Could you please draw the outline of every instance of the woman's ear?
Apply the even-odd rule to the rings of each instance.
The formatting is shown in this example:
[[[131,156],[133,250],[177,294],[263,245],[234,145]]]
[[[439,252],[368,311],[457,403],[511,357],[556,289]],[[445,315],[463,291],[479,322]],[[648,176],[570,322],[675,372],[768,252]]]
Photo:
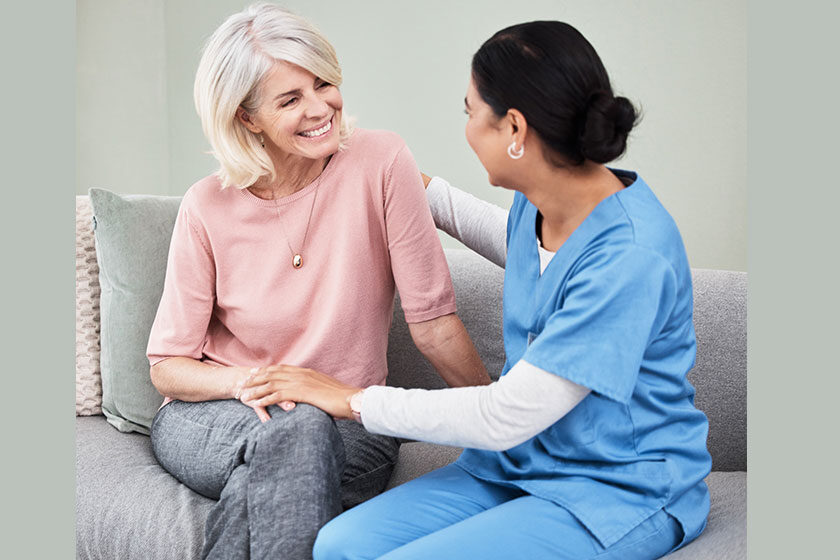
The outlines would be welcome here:
[[[506,125],[509,129],[512,139],[518,149],[521,148],[526,138],[528,126],[527,122],[523,114],[516,109],[509,109],[505,117]]]
[[[249,130],[255,134],[260,134],[263,130],[255,124],[253,122],[250,115],[241,107],[239,107],[236,112],[236,116],[239,121]]]

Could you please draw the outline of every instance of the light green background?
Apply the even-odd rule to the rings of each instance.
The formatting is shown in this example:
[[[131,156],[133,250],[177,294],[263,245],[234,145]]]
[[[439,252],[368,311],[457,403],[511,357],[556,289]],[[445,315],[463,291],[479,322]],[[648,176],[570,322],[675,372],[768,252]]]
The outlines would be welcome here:
[[[393,129],[407,141],[421,169],[502,206],[510,205],[512,193],[489,186],[483,169],[464,139],[462,110],[472,53],[494,32],[510,24],[537,19],[559,19],[572,23],[594,44],[608,69],[615,88],[642,108],[644,119],[632,135],[628,153],[616,166],[639,170],[674,216],[683,235],[691,263],[695,267],[746,270],[746,63],[746,3],[742,1],[658,0],[627,2],[596,0],[570,2],[489,0],[456,3],[450,0],[402,1],[288,1],[282,4],[316,24],[336,47],[343,70],[345,107],[361,127]],[[183,194],[192,183],[216,169],[192,103],[192,85],[203,42],[226,17],[251,3],[238,0],[82,0],[77,3],[77,193],[85,193],[89,187],[103,187],[122,193]],[[458,244],[441,234],[445,247]]]

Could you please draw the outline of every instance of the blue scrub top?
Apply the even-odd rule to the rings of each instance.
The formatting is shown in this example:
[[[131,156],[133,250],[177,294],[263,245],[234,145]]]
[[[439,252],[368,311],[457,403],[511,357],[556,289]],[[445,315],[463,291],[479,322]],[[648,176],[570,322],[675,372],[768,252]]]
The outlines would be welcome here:
[[[712,461],[706,447],[708,420],[694,405],[694,389],[685,376],[694,365],[696,350],[690,268],[677,226],[645,182],[633,172],[613,170],[616,175],[630,178],[632,184],[602,201],[559,249],[541,276],[535,224],[538,210],[519,192],[515,196],[507,224],[507,256],[504,287],[504,341],[507,360],[502,375],[521,359],[592,390],[569,414],[530,440],[503,452],[465,449],[457,464],[479,478],[518,487],[532,495],[548,499],[570,511],[607,548],[662,507],[679,521],[686,535],[682,545],[694,539],[703,530],[709,510],[709,491],[703,480],[710,471]]]

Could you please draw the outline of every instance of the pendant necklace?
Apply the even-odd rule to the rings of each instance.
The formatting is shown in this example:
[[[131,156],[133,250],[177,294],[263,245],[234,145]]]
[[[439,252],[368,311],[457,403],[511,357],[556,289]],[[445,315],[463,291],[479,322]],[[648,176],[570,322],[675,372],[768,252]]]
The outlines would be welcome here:
[[[279,205],[275,203],[275,207],[280,225],[281,231],[292,256],[292,267],[299,270],[303,265],[303,259],[302,254],[306,241],[311,220],[319,189],[319,185],[316,185],[312,203],[310,209],[309,215],[301,247],[299,251],[295,251],[292,247],[286,234],[282,219]],[[320,175],[317,182],[320,183]]]

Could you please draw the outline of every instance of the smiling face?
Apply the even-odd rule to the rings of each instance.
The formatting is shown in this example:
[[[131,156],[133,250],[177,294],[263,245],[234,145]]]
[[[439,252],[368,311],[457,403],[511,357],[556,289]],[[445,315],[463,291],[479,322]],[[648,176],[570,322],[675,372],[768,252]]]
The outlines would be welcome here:
[[[507,155],[507,147],[512,140],[512,134],[506,118],[499,118],[492,109],[480,96],[471,78],[465,99],[465,111],[468,116],[465,132],[467,141],[488,173],[488,180],[492,185],[510,188],[512,182],[509,174],[512,160]]]
[[[283,61],[277,61],[261,83],[260,103],[256,111],[249,114],[239,111],[238,117],[248,129],[257,134],[262,134],[266,149],[275,160],[287,160],[291,158],[323,159],[337,152],[340,139],[340,129],[343,101],[338,88],[296,65]]]

